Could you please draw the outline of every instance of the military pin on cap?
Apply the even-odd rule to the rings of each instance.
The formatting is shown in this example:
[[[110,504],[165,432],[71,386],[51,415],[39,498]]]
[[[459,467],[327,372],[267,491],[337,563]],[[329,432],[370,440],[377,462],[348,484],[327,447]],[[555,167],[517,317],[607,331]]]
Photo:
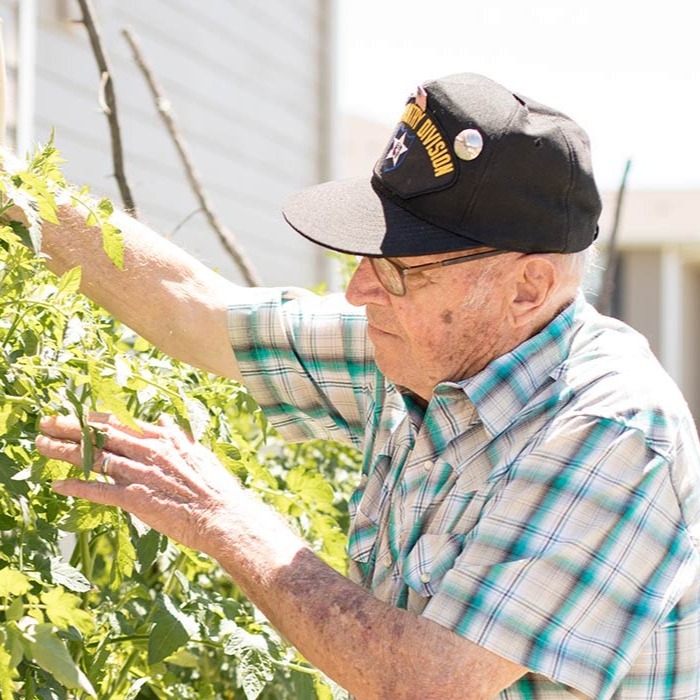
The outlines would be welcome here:
[[[415,95],[413,95],[415,100],[415,104],[423,111],[425,111],[427,107],[427,101],[428,95],[426,89],[422,85],[418,85],[416,89]]]
[[[455,138],[454,145],[454,149],[455,153],[460,159],[468,161],[473,160],[479,156],[483,149],[484,142],[481,133],[475,129],[465,129],[458,134]]]

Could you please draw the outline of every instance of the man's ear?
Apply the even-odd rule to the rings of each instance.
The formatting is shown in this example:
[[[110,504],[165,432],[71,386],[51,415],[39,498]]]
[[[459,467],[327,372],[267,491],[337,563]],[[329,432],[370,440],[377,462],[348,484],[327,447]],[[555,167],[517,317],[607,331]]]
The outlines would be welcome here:
[[[559,269],[545,256],[529,255],[520,259],[518,268],[515,275],[510,308],[511,323],[516,327],[521,327],[531,322],[546,308],[553,294],[558,281]]]

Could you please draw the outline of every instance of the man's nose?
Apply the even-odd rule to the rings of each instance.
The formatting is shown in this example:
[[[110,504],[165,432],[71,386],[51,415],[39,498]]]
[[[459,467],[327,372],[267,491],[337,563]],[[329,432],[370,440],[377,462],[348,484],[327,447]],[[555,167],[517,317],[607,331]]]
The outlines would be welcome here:
[[[345,293],[346,298],[349,303],[358,306],[363,306],[369,304],[386,304],[389,300],[389,294],[382,286],[373,270],[368,258],[363,257],[352,276]]]

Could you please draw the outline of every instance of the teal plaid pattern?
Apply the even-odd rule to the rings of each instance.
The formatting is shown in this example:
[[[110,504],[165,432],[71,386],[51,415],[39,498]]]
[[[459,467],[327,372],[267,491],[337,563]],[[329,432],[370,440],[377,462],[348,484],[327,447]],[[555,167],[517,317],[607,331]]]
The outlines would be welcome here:
[[[700,698],[700,451],[696,430],[683,398],[651,354],[645,340],[622,323],[600,316],[580,297],[541,332],[467,381],[439,384],[426,410],[383,378],[374,363],[363,313],[337,296],[319,297],[295,290],[258,290],[229,310],[229,335],[249,388],[276,427],[291,441],[322,437],[352,443],[364,451],[362,482],[350,501],[352,523],[349,535],[350,577],[385,602],[415,612],[533,671],[500,694],[506,700],[592,697],[635,700]]]

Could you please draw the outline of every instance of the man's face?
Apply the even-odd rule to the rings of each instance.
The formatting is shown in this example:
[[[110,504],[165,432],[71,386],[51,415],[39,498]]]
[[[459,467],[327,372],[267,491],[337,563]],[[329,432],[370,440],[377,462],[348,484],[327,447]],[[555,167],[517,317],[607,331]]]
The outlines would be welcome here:
[[[406,275],[407,294],[402,297],[392,296],[381,286],[368,260],[363,259],[352,278],[346,293],[347,300],[354,305],[366,307],[369,337],[374,347],[378,366],[389,379],[428,400],[434,387],[441,381],[463,379],[476,373],[508,346],[509,334],[507,322],[507,264],[511,254],[493,258],[483,259]],[[449,258],[457,254],[399,258],[398,262],[412,266]]]

